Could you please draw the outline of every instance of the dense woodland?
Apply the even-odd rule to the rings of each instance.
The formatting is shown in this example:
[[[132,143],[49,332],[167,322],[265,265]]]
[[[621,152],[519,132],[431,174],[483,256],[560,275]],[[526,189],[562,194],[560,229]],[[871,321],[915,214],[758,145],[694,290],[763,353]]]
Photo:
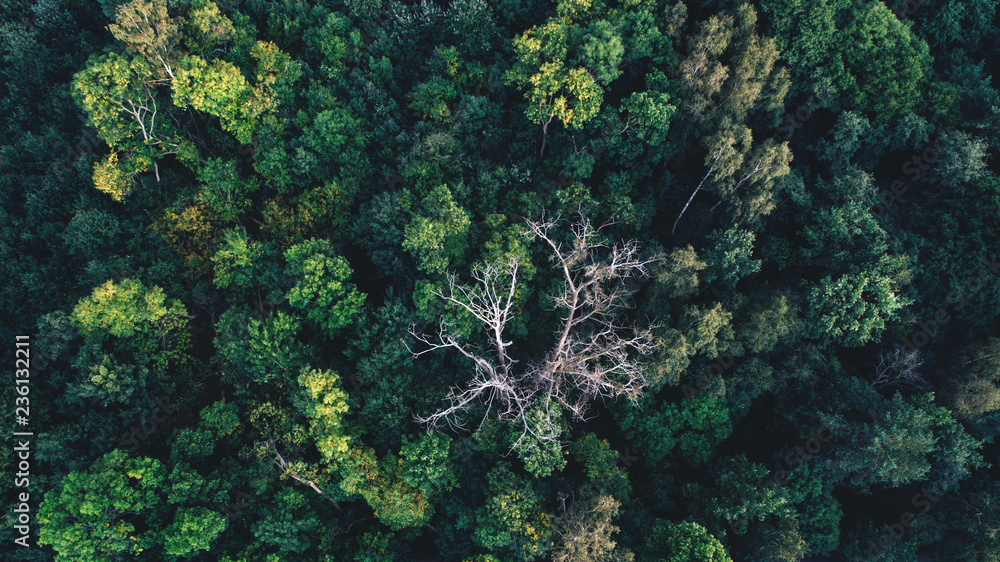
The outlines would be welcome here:
[[[848,561],[995,561],[1000,553],[1000,183],[995,166],[1000,137],[998,0],[489,0],[130,0],[0,0],[0,342],[11,359],[18,334],[31,338],[31,548],[15,546],[13,446],[5,447],[3,551],[13,560],[382,561]],[[3,384],[3,411],[14,431],[15,384]]]

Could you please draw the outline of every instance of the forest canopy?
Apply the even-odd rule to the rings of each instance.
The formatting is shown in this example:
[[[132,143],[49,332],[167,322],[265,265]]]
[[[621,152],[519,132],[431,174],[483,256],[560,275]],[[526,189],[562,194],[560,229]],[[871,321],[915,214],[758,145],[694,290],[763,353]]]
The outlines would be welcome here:
[[[0,30],[0,335],[15,370],[3,389],[3,410],[15,435],[4,453],[5,554],[22,561],[644,561],[1000,561],[1000,180],[996,166],[1000,132],[998,0],[109,0],[1,0]]]

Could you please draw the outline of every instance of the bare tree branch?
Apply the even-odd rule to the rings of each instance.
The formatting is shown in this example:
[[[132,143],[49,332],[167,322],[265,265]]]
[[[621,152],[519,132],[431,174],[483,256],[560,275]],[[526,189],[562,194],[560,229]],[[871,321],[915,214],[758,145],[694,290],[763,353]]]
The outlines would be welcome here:
[[[414,325],[409,332],[423,346],[421,351],[410,350],[414,357],[442,349],[452,349],[472,362],[475,371],[463,388],[452,388],[446,398],[448,406],[416,421],[433,427],[441,423],[462,427],[461,416],[474,406],[486,406],[487,414],[495,408],[500,419],[520,422],[524,429],[517,443],[529,435],[543,443],[560,439],[557,426],[531,427],[525,415],[540,398],[545,409],[544,420],[555,419],[548,409],[555,403],[568,411],[575,420],[584,419],[589,402],[597,397],[638,399],[646,384],[642,365],[636,356],[651,354],[655,349],[652,326],[640,329],[620,323],[619,317],[630,305],[630,299],[636,289],[631,279],[648,277],[649,260],[640,259],[638,244],[633,241],[610,246],[600,241],[590,222],[581,216],[580,221],[570,226],[572,237],[568,245],[558,241],[552,233],[560,220],[528,221],[525,235],[542,240],[550,249],[550,259],[562,275],[562,290],[551,298],[555,308],[563,311],[553,345],[545,356],[515,372],[516,362],[508,352],[512,342],[504,338],[504,331],[514,311],[519,265],[516,259],[473,268],[472,283],[463,286],[454,275],[449,277],[446,291],[435,294],[447,303],[472,315],[486,330],[494,360],[489,360],[462,342],[444,321],[433,337],[417,331]]]
[[[919,371],[924,361],[920,358],[918,349],[906,349],[897,344],[892,352],[880,351],[879,361],[875,368],[875,376],[871,384],[873,388],[880,389],[893,386],[913,390],[928,390],[932,387]]]
[[[297,481],[308,486],[326,500],[333,504],[340,513],[344,513],[343,507],[324,490],[318,486],[314,480],[303,476],[294,471],[278,450],[278,439],[269,433],[267,439],[256,442],[256,446],[263,450],[264,457],[272,461],[284,475],[288,476]]]

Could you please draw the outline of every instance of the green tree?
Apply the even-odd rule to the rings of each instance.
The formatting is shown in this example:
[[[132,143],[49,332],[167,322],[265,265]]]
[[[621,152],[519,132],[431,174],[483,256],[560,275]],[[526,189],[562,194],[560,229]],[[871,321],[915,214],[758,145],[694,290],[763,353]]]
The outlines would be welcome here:
[[[798,303],[787,295],[774,295],[767,300],[761,299],[757,300],[746,309],[744,319],[736,323],[735,332],[739,334],[747,351],[754,354],[771,352],[783,344],[788,345],[802,335],[805,325],[801,317]]]
[[[839,501],[834,497],[829,485],[825,482],[822,472],[803,462],[786,473],[789,487],[796,506],[796,513],[793,520],[797,523],[795,533],[788,529],[783,532],[778,529],[776,534],[785,536],[799,535],[807,547],[809,555],[827,555],[836,550],[840,542],[840,527],[844,515]],[[778,544],[796,542],[795,541],[772,541]],[[767,542],[767,537],[762,533],[762,538]],[[790,521],[786,518],[778,521]]]
[[[776,112],[781,106],[790,84],[787,71],[778,64],[779,51],[774,39],[757,34],[757,12],[751,4],[741,4],[731,13],[717,14],[698,24],[696,33],[687,39],[689,57],[678,60],[676,69],[679,100],[679,116],[686,122],[695,126],[693,133],[704,142],[728,126],[737,126],[745,121],[749,112],[758,107],[770,113]],[[730,64],[723,63],[727,54],[731,56]]]
[[[547,399],[540,399],[535,401],[524,416],[524,423],[527,428],[515,426],[511,427],[512,448],[522,460],[527,471],[537,478],[549,476],[554,472],[562,470],[566,464],[561,438],[568,433],[569,425],[563,416],[561,407]]]
[[[755,559],[779,562],[797,562],[804,559],[809,547],[800,532],[797,520],[790,517],[778,518],[773,524],[761,524],[749,538],[748,542],[753,550]]]
[[[897,311],[911,302],[907,297],[896,294],[889,279],[876,273],[863,272],[859,274],[842,276],[835,280],[828,276],[821,280],[818,285],[810,288],[806,298],[807,306],[807,317],[812,327],[813,335],[827,342],[853,347],[858,347],[877,338],[885,328],[886,322],[894,317]]]
[[[355,322],[362,308],[366,295],[358,291],[355,285],[347,282],[352,272],[347,260],[336,254],[328,241],[314,239],[297,244],[285,252],[286,274],[298,279],[297,284],[285,295],[291,306],[305,311],[307,317],[319,324],[326,334],[332,337]]]
[[[189,556],[199,551],[209,549],[213,540],[226,528],[225,518],[220,514],[202,507],[182,508],[176,512],[173,523],[164,530],[163,543],[166,554],[176,556]]]
[[[265,544],[276,548],[283,557],[300,556],[311,546],[315,530],[319,527],[319,521],[308,508],[308,500],[299,490],[285,488],[274,496],[274,501],[262,509],[262,517],[250,527],[255,537]]]
[[[433,508],[419,488],[408,483],[404,473],[405,467],[403,460],[390,456],[380,462],[377,458],[373,449],[360,445],[350,449],[343,461],[341,471],[343,477],[340,486],[347,493],[361,495],[374,510],[377,518],[384,524],[395,531],[409,527],[419,527],[427,523],[433,514]]]
[[[278,269],[275,264],[276,254],[267,242],[251,239],[243,228],[231,228],[223,232],[223,239],[212,257],[214,268],[213,284],[219,289],[228,289],[246,292],[255,286],[266,288],[277,285]]]
[[[343,426],[343,419],[348,410],[347,395],[339,386],[339,376],[331,371],[322,371],[313,369],[300,375],[298,381],[305,395],[302,409],[310,420],[310,431],[315,441],[316,446],[326,462],[336,465],[337,461],[345,456],[351,441]]]
[[[299,317],[280,312],[263,319],[255,318],[246,307],[232,307],[220,316],[216,327],[218,334],[214,341],[217,359],[227,366],[224,376],[239,384],[238,391],[248,392],[247,386],[238,381],[251,380],[258,384],[275,384],[282,387],[299,376],[306,365],[306,359],[311,356],[312,350],[297,339],[302,325]]]
[[[178,328],[184,323],[182,318],[187,316],[186,311],[180,301],[173,299],[168,301],[163,291],[158,287],[148,288],[136,279],[124,279],[118,283],[109,281],[95,288],[90,296],[80,300],[76,305],[70,318],[73,324],[84,336],[85,340],[98,343],[106,340],[112,336],[127,343],[142,352],[151,353],[169,332]]]
[[[155,119],[165,104],[157,97],[151,64],[142,59],[123,57],[115,53],[90,59],[87,68],[75,74],[72,86],[74,100],[88,114],[88,123],[97,129],[98,134],[114,151],[94,168],[93,179],[97,188],[107,193],[117,201],[122,201],[130,193],[135,176],[153,165],[159,178],[157,159],[180,150],[181,144],[168,121]]]
[[[399,547],[401,542],[392,533],[374,532],[368,532],[358,537],[359,548],[353,559],[356,562],[382,562],[391,561],[399,559],[398,554]]]
[[[651,290],[653,299],[679,299],[692,296],[697,294],[700,277],[705,274],[698,274],[709,265],[700,257],[691,245],[684,247],[674,247],[669,254],[663,254],[650,268],[653,279]]]
[[[106,256],[111,253],[123,234],[128,231],[128,225],[113,215],[105,211],[96,209],[89,209],[77,212],[67,226],[63,235],[66,251],[70,254],[88,260],[95,260]]]
[[[133,364],[124,360],[116,354],[101,353],[97,344],[83,347],[73,364],[81,369],[82,380],[77,388],[70,389],[70,395],[95,399],[104,406],[112,404],[130,404],[130,397],[137,396],[143,391],[148,389],[150,371],[146,364]]]
[[[804,239],[799,250],[804,262],[836,272],[851,271],[857,269],[858,264],[866,264],[866,268],[874,271],[885,270],[886,260],[890,255],[885,233],[870,212],[870,208],[857,200],[844,206],[833,206],[816,209],[811,218],[800,232]],[[849,175],[846,180],[860,180],[863,185],[870,183],[864,175]]]
[[[476,528],[473,534],[473,542],[499,555],[512,557],[517,560],[532,560],[549,552],[553,547],[552,517],[542,510],[541,498],[530,482],[513,475],[503,464],[488,472],[486,504],[476,511]]]
[[[838,12],[847,8],[850,3],[846,0],[763,0],[760,6],[768,17],[770,34],[776,39],[778,48],[793,70],[796,88],[800,89],[809,83],[802,79],[803,74],[815,72],[814,76],[823,75],[830,76],[830,69],[825,67],[832,53],[838,49],[837,42]]]
[[[74,471],[65,476],[57,488],[48,492],[39,507],[39,544],[50,546],[57,552],[56,560],[101,559],[138,555],[144,550],[154,548],[158,542],[155,530],[136,532],[142,527],[143,515],[157,508],[162,500],[157,493],[167,475],[159,460],[144,457],[130,458],[124,450],[116,449],[100,458],[87,471]]]
[[[339,75],[345,71],[347,63],[355,59],[363,46],[362,36],[359,30],[352,28],[350,19],[344,15],[336,12],[328,15],[322,26],[312,31],[309,43],[312,43],[312,48],[323,55],[323,66],[335,75]]]
[[[238,221],[240,217],[250,204],[250,196],[260,189],[259,183],[253,178],[245,180],[239,177],[235,161],[220,159],[212,159],[200,168],[198,174],[201,184],[200,197],[209,209],[223,221],[232,222]]]
[[[400,456],[403,460],[402,476],[406,483],[420,490],[424,496],[429,498],[439,493],[449,491],[459,485],[456,469],[448,460],[452,439],[448,436],[438,433],[425,433],[418,439],[411,440],[404,435]]]
[[[704,160],[707,171],[691,193],[674,223],[671,235],[676,233],[678,224],[703,186],[707,185],[720,200],[711,209],[725,203],[738,224],[755,224],[774,209],[776,191],[782,187],[784,177],[790,172],[791,152],[787,145],[770,138],[755,139],[747,120],[758,115],[766,121],[776,120],[789,86],[788,71],[778,64],[778,51],[774,39],[757,35],[757,13],[752,4],[739,4],[732,14],[725,12],[711,17],[698,25],[696,32],[687,39],[689,56],[677,59],[671,68],[673,83],[677,89],[678,118],[686,125],[684,139],[705,148]]]
[[[626,471],[618,465],[620,458],[618,452],[610,448],[607,440],[599,439],[592,433],[587,433],[573,445],[571,451],[574,457],[583,467],[588,479],[595,489],[602,494],[610,494],[615,498],[622,501],[628,500],[631,492],[631,488]]]
[[[650,528],[644,533],[645,537],[642,548],[638,552],[644,560],[670,562],[732,562],[724,546],[701,525],[690,521],[676,523],[660,519],[656,519]]]
[[[303,130],[301,138],[302,147],[296,149],[292,159],[295,170],[302,176],[314,181],[339,180],[352,182],[364,178],[367,173],[364,149],[370,138],[365,122],[359,118],[348,108],[333,100],[327,100],[325,104],[333,107],[318,113]]]
[[[393,450],[400,447],[401,436],[398,428],[403,427],[412,419],[412,411],[424,409],[421,405],[433,399],[420,387],[429,386],[424,369],[417,369],[403,337],[407,329],[416,319],[411,309],[404,304],[402,296],[395,291],[389,291],[384,304],[358,324],[357,335],[350,343],[347,353],[355,368],[354,379],[358,384],[354,391],[364,389],[365,398],[360,405],[357,414],[371,444],[382,450]],[[431,368],[430,372],[439,373],[443,379],[443,369]],[[435,376],[432,382],[439,382]]]
[[[701,278],[708,283],[717,279],[730,287],[734,286],[742,278],[758,272],[761,266],[761,260],[750,259],[755,237],[754,232],[733,228],[722,232],[717,231],[712,233],[708,238],[714,245],[706,250],[702,257],[709,266]]]
[[[236,32],[233,23],[226,15],[222,14],[218,5],[210,0],[193,0],[191,4],[187,19],[184,26],[185,44],[194,53],[203,57],[209,55],[217,50],[223,50],[234,37]]]
[[[99,136],[112,147],[117,147],[141,134],[144,141],[159,138],[153,120],[158,108],[152,76],[152,67],[142,59],[124,57],[115,53],[88,60],[87,68],[75,75],[72,87],[75,101],[87,113],[90,125],[96,128]]]
[[[579,129],[588,121],[597,115],[603,101],[603,86],[618,76],[617,67],[624,51],[620,38],[606,21],[598,20],[593,23],[592,34],[581,30],[574,21],[576,8],[585,13],[590,3],[560,2],[558,16],[528,30],[514,39],[515,63],[504,75],[505,82],[527,90],[527,103],[526,116],[531,122],[543,125],[543,136],[547,138],[548,127],[556,119],[568,129]],[[580,41],[579,49],[571,54],[571,47],[576,41]],[[544,153],[545,143],[544,139],[540,153]],[[578,38],[583,33],[587,39]]]
[[[781,518],[789,517],[793,515],[792,500],[788,489],[780,485],[777,478],[769,478],[770,471],[763,465],[749,461],[744,455],[724,459],[717,465],[715,478],[716,490],[716,500],[712,508],[715,516],[720,518],[738,535],[746,535],[750,523],[763,521],[769,517],[774,516]]]
[[[918,36],[926,40],[931,47],[940,49],[958,44],[970,52],[978,50],[983,39],[990,31],[997,7],[995,2],[980,0],[962,3],[951,0],[939,3],[918,3],[916,7],[909,3],[894,0],[887,5],[904,20],[911,15],[914,22],[913,32]],[[958,50],[951,48],[951,53]]]
[[[224,129],[234,134],[240,143],[250,143],[261,115],[274,108],[275,103],[263,92],[253,89],[235,65],[220,59],[215,59],[210,62],[195,56],[188,56],[181,59],[175,77],[171,82],[171,89],[174,102],[180,108],[191,107],[219,118]]]
[[[254,93],[261,98],[268,101],[268,109],[272,109],[279,104],[287,104],[292,102],[297,92],[297,83],[303,72],[302,64],[289,54],[281,50],[275,43],[268,41],[256,41],[250,49],[250,57],[257,62],[251,75],[255,80]]]
[[[118,7],[115,14],[115,22],[107,26],[115,38],[125,43],[129,52],[140,55],[158,68],[157,74],[174,79],[178,56],[182,53],[179,47],[182,38],[181,33],[182,19],[171,18],[168,13],[166,0],[133,0]]]
[[[770,17],[772,31],[795,76],[799,91],[815,88],[823,102],[836,107],[870,112],[882,120],[913,110],[922,99],[921,91],[931,74],[931,60],[927,44],[915,36],[910,27],[894,15],[886,5],[880,2],[836,0],[764,0],[761,7]],[[880,76],[879,81],[868,80],[869,76]]]
[[[847,106],[868,109],[881,119],[900,114],[912,109],[921,98],[921,87],[930,73],[931,60],[927,45],[913,35],[912,31],[890,12],[882,2],[867,2],[849,11],[851,18],[838,36],[836,44],[845,68],[835,70],[832,79],[835,86],[843,93]],[[880,76],[877,85],[863,78],[867,76]]]
[[[888,400],[869,389],[855,388],[851,401],[859,406],[872,421],[854,419],[843,414],[825,414],[820,417],[838,437],[838,443],[832,448],[831,457],[823,464],[831,477],[845,481],[850,486],[866,493],[871,485],[896,486],[929,478],[940,480],[943,485],[949,485],[963,478],[982,459],[975,450],[980,444],[966,435],[947,410],[934,404],[932,394],[918,394],[905,398],[898,391]]]
[[[655,466],[677,449],[678,457],[695,466],[702,465],[710,459],[715,449],[732,431],[733,425],[725,404],[709,394],[702,394],[675,404],[659,402],[646,398],[641,400],[638,407],[625,406],[616,412],[616,419],[648,466]]]
[[[454,202],[451,192],[446,185],[439,185],[423,198],[410,221],[405,227],[402,247],[417,258],[417,269],[430,273],[443,273],[452,262],[462,258],[466,250],[465,235],[471,223],[469,214]]]
[[[623,158],[631,160],[638,167],[647,159],[653,164],[660,162],[670,154],[667,144],[670,138],[670,124],[678,109],[671,102],[671,95],[666,90],[669,86],[668,78],[661,73],[657,72],[647,76],[646,81],[650,89],[646,91],[633,93],[623,100],[618,109],[619,115],[614,124],[618,134],[610,136],[609,149],[615,151]],[[611,127],[613,123],[608,123],[605,127]]]
[[[683,332],[686,343],[691,346],[694,353],[700,353],[713,358],[721,355],[734,338],[731,325],[732,313],[726,310],[721,303],[716,302],[713,306],[684,305],[680,323],[683,328]]]

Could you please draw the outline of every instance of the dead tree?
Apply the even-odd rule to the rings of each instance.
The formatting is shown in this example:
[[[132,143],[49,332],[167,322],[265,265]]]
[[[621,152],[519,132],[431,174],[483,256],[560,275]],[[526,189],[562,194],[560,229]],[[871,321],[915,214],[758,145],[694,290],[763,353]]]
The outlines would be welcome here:
[[[894,386],[911,390],[930,390],[930,385],[919,371],[924,361],[920,358],[918,349],[906,349],[897,344],[892,351],[887,353],[884,349],[880,352],[879,361],[875,369],[875,376],[871,387],[878,389]]]
[[[527,410],[540,399],[545,406],[557,404],[564,408],[577,420],[584,419],[588,403],[596,397],[637,399],[646,385],[643,368],[636,356],[651,354],[655,349],[652,327],[636,328],[621,323],[619,319],[636,289],[630,281],[648,276],[647,265],[652,261],[639,258],[638,246],[634,241],[610,246],[599,242],[596,230],[584,219],[571,227],[573,236],[569,246],[560,243],[552,235],[558,219],[540,222],[528,221],[525,235],[542,240],[551,250],[550,259],[563,278],[562,291],[552,298],[555,308],[563,311],[550,352],[520,368],[509,352],[512,342],[504,338],[504,332],[514,309],[519,263],[514,260],[473,268],[471,285],[462,285],[452,274],[445,292],[435,294],[449,304],[465,310],[483,325],[488,335],[490,354],[482,353],[460,340],[445,322],[433,336],[417,332],[412,326],[410,332],[425,348],[412,354],[416,357],[440,349],[453,349],[469,360],[474,368],[472,377],[463,388],[453,388],[447,398],[449,406],[417,420],[432,427],[441,424],[462,425],[462,415],[475,405],[486,405],[486,415],[496,407],[499,418],[523,424],[522,439],[529,434],[543,443],[557,439],[559,433],[554,426],[532,429],[526,417]]]
[[[410,333],[427,347],[420,351],[409,350],[416,357],[441,349],[455,349],[474,364],[474,374],[465,389],[452,389],[447,398],[451,405],[425,418],[418,418],[419,422],[435,426],[442,422],[462,426],[459,415],[475,404],[485,404],[488,413],[496,405],[500,407],[499,415],[501,419],[522,419],[532,399],[524,390],[523,378],[512,373],[512,367],[517,362],[508,356],[507,348],[512,343],[504,339],[503,331],[511,316],[516,288],[518,264],[515,260],[474,267],[472,277],[475,282],[472,286],[461,285],[454,274],[449,275],[447,293],[434,293],[449,304],[466,310],[482,323],[489,335],[490,345],[495,355],[495,361],[482,356],[470,346],[460,342],[447,323],[442,322],[436,335],[432,337],[416,331],[415,325],[411,326]]]
[[[639,258],[638,244],[634,241],[608,247],[596,240],[598,232],[585,220],[572,226],[573,240],[568,248],[556,242],[550,234],[557,221],[539,223],[528,221],[529,233],[546,243],[551,250],[550,260],[563,273],[563,292],[554,298],[555,308],[565,311],[555,344],[544,360],[528,370],[531,379],[543,389],[547,396],[569,410],[575,419],[583,419],[588,401],[599,396],[612,397],[624,396],[633,401],[637,400],[646,385],[642,363],[635,359],[635,354],[647,355],[656,350],[651,327],[638,329],[619,323],[619,316],[629,305],[630,298],[636,289],[629,281],[635,278],[646,278],[649,274],[647,267],[652,261]]]

